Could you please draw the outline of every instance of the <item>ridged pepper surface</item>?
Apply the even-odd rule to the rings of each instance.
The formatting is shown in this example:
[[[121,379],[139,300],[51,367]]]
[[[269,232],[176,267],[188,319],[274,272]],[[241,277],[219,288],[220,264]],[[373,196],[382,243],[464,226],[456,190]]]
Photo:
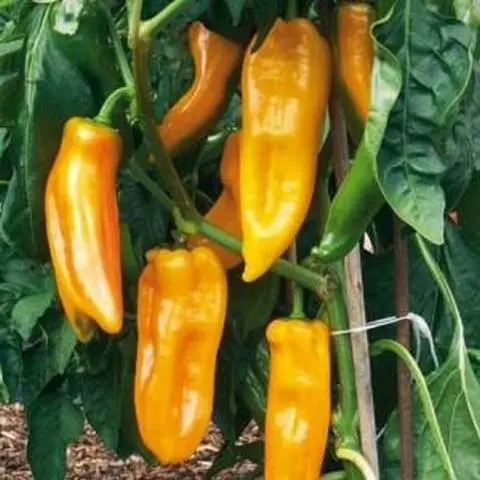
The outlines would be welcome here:
[[[140,276],[138,290],[138,313],[137,317],[138,339],[135,385],[135,409],[141,436],[146,445],[162,463],[179,463],[189,458],[199,445],[209,425],[213,407],[215,368],[217,353],[225,321],[227,302],[227,281],[224,268],[215,253],[206,247],[200,246],[191,251],[155,249],[147,253],[148,263]]]
[[[80,340],[86,342],[93,336],[95,323],[107,333],[114,334],[121,330],[123,322],[123,311],[118,210],[116,196],[116,176],[122,149],[122,139],[115,130],[89,119],[72,117],[65,125],[60,148],[48,178],[45,197],[45,207],[47,238],[58,291],[66,316]]]
[[[267,329],[267,338],[270,350],[270,366],[266,414],[265,447],[265,480],[318,480],[326,448],[331,415],[330,382],[330,337],[328,328],[321,320],[309,321],[293,319],[280,319],[272,322]]]
[[[242,139],[240,153],[240,205],[243,236],[243,256],[246,263],[243,278],[247,283],[262,276],[293,241],[305,218],[312,198],[317,168],[317,156],[323,130],[331,82],[331,55],[328,43],[317,31],[314,25],[306,19],[283,20],[277,19],[271,30],[258,50],[252,51],[256,38],[252,42],[245,56],[242,73]]]

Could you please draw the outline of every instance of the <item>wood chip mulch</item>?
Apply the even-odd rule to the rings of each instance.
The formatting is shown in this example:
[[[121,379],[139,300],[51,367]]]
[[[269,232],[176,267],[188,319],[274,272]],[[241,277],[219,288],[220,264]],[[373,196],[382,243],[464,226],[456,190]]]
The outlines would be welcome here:
[[[133,455],[126,460],[121,460],[112,452],[106,449],[93,430],[87,424],[82,438],[70,447],[67,454],[68,466],[67,480],[134,480],[173,479],[202,480],[212,464],[222,444],[222,437],[218,430],[212,425],[205,440],[199,448],[193,458],[179,466],[169,467],[151,467],[140,457]],[[0,480],[31,480],[33,477],[26,459],[26,435],[23,409],[20,405],[0,406]],[[247,474],[255,471],[256,464],[246,461],[238,464],[217,476],[218,480],[238,479]],[[246,430],[241,440],[245,443],[260,439],[259,429],[254,425],[250,425]]]

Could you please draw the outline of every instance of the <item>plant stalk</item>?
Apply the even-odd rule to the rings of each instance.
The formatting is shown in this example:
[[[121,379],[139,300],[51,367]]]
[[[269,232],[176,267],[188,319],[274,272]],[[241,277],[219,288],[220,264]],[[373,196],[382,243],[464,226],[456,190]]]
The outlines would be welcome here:
[[[148,79],[148,55],[150,43],[149,30],[140,34],[142,26],[140,19],[143,0],[133,0],[131,11],[129,40],[133,49],[133,61],[135,85],[138,112],[143,125],[147,147],[152,153],[165,181],[167,189],[176,205],[180,210],[184,218],[191,220],[198,219],[199,215],[184,186],[168,154],[158,133],[154,119],[154,110],[151,91]],[[170,5],[156,16],[155,24],[157,28],[170,18],[170,14],[178,13],[180,4],[185,6],[187,2],[178,0]],[[177,8],[173,10],[172,6],[177,4]]]
[[[350,336],[351,354],[354,370],[354,384],[356,395],[356,404],[354,408],[358,408],[359,432],[362,449],[377,478],[379,473],[376,435],[375,416],[370,366],[370,359],[368,337],[365,331],[361,331]],[[343,266],[345,274],[342,281],[345,292],[345,299],[348,316],[346,329],[366,327],[366,317],[364,301],[362,271],[360,250],[358,246],[347,255]],[[338,187],[343,180],[348,169],[349,158],[346,126],[344,116],[335,86],[333,86],[330,103],[330,110],[332,117],[332,152],[336,182]]]
[[[413,460],[413,443],[412,418],[413,412],[412,399],[411,376],[408,368],[402,360],[398,358],[397,363],[397,374],[398,402],[400,425],[401,469],[401,480],[413,480],[414,463]],[[395,269],[395,313],[398,318],[405,317],[409,312],[408,254],[407,244],[403,236],[402,228],[403,224],[399,218],[394,216],[394,247]],[[397,323],[396,332],[396,339],[406,350],[410,350],[410,322],[402,321]]]

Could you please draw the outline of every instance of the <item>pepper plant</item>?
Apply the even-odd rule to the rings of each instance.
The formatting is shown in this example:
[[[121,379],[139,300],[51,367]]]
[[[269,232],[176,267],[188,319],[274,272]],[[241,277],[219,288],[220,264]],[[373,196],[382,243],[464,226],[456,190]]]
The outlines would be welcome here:
[[[282,0],[3,0],[0,9],[0,402],[24,404],[28,429],[27,455],[35,480],[56,480],[66,476],[66,447],[78,439],[87,420],[109,448],[123,458],[136,453],[152,464],[182,462],[197,449],[210,419],[221,429],[225,443],[208,473],[208,479],[245,457],[257,464],[256,476],[268,478],[431,479],[474,479],[480,477],[480,330],[478,326],[480,281],[480,88],[479,7],[475,2]],[[258,424],[263,439],[245,448],[235,442],[252,419]]]

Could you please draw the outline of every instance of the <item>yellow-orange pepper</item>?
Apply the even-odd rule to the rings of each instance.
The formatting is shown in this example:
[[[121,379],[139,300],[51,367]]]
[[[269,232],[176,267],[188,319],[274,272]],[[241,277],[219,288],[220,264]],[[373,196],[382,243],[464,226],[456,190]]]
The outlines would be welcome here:
[[[242,235],[239,208],[239,162],[240,132],[234,132],[227,139],[224,148],[220,168],[220,175],[223,186],[223,190],[214,204],[204,217],[207,221],[220,228],[236,238],[241,239]],[[233,268],[242,262],[242,256],[222,247],[217,243],[211,240],[201,236],[196,235],[189,238],[189,246],[193,247],[197,245],[205,245],[214,250],[222,262],[225,268],[229,269]]]
[[[116,199],[116,174],[121,156],[122,144],[121,138],[115,130],[89,119],[73,118],[65,124],[61,145],[48,179],[45,198],[45,208],[47,236],[58,292],[68,320],[80,340],[86,342],[93,336],[95,323],[107,333],[118,333],[122,328],[123,314],[119,227],[118,211]]]
[[[224,268],[215,254],[206,247],[200,246],[191,251],[156,249],[147,253],[148,263],[140,277],[138,291],[138,315],[137,319],[138,335],[137,359],[135,379],[135,409],[141,436],[146,445],[162,463],[179,463],[188,458],[198,446],[207,429],[212,414],[216,357],[225,321],[227,302],[227,281]]]
[[[193,83],[189,89],[167,113],[157,129],[168,153],[174,154],[182,150],[183,146],[205,133],[212,124],[217,120],[228,97],[229,89],[229,84],[241,62],[243,51],[242,46],[209,30],[200,21],[195,21],[190,26],[188,30],[189,47],[194,61],[195,75]]]
[[[354,2],[347,2],[339,4],[337,20],[337,33],[338,67],[340,80],[348,98],[352,105],[355,112],[364,123],[367,119],[370,105],[370,92],[374,53],[373,44],[370,34],[370,30],[372,19],[372,6],[366,3]]]
[[[288,248],[301,227],[312,199],[317,167],[317,158],[331,85],[331,55],[328,43],[317,31],[314,25],[306,19],[296,19],[288,21],[278,19],[259,49],[255,53],[251,50],[256,41],[254,37],[245,57],[242,73],[243,108],[242,113],[242,139],[240,153],[240,205],[243,236],[243,255],[245,262],[244,281],[253,281],[266,272],[277,258]]]
[[[288,320],[280,319],[272,322],[267,329],[267,338],[270,350],[270,367],[266,415],[265,446],[265,480],[318,480],[325,452],[331,415],[330,384],[330,339],[328,327],[322,321]]]

